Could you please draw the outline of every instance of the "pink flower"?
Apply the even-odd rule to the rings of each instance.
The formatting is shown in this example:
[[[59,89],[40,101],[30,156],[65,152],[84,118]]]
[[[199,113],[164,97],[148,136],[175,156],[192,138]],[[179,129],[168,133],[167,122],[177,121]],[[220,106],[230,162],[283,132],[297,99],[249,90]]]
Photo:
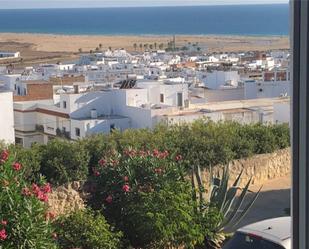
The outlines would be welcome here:
[[[122,190],[125,192],[129,192],[130,190],[130,186],[128,184],[124,184],[126,185],[123,185]]]
[[[7,230],[3,229],[1,230],[0,231],[0,240],[2,240],[2,241],[6,239],[7,237],[6,231]]]
[[[181,161],[182,160],[182,156],[181,155],[177,155],[175,158],[176,161]]]
[[[109,204],[111,204],[113,200],[112,196],[110,195],[104,200]]]
[[[99,163],[100,166],[105,166],[106,164],[106,160],[102,159],[100,159],[98,163]]]
[[[13,168],[15,171],[19,171],[22,167],[22,165],[20,163],[16,162],[12,165],[13,167]]]
[[[0,163],[5,163],[3,162],[7,161],[8,157],[9,157],[9,153],[8,150],[3,150],[0,155]]]
[[[96,176],[100,176],[100,172],[94,167],[92,169],[94,175]]]
[[[124,178],[123,178],[125,182],[128,182],[129,180],[128,176],[124,176]]]
[[[153,150],[153,155],[154,157],[158,157],[160,152],[156,149]]]
[[[31,196],[32,194],[29,188],[27,187],[26,187],[22,189],[22,195],[27,196]]]
[[[34,194],[38,194],[40,191],[40,189],[38,185],[34,183],[32,185],[32,190]]]
[[[48,197],[44,192],[40,191],[37,193],[37,197],[40,201],[44,202],[48,202]]]
[[[1,223],[3,226],[6,226],[8,222],[6,220],[2,220]]]
[[[45,184],[45,185],[41,187],[41,190],[45,193],[51,193],[52,191],[51,185],[49,183]]]

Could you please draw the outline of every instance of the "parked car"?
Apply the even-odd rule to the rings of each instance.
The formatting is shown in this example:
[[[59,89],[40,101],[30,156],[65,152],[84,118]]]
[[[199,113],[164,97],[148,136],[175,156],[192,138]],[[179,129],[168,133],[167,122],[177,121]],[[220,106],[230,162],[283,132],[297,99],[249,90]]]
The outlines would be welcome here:
[[[270,219],[248,225],[237,230],[233,237],[223,246],[223,249],[291,249],[291,217],[282,217],[278,218]]]

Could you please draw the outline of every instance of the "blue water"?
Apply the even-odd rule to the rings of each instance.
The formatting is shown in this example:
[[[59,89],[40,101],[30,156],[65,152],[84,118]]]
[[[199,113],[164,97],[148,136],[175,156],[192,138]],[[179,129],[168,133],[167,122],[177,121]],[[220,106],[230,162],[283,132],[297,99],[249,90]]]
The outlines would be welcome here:
[[[78,9],[46,9],[0,10],[0,32],[14,32],[68,34],[88,34],[92,35],[99,34],[117,35],[120,34],[127,35],[131,34],[138,35],[156,34],[154,35],[175,34],[191,34],[243,35],[288,35],[289,8],[288,4],[278,4],[274,5],[246,5],[212,6],[178,7],[150,7],[116,8]]]

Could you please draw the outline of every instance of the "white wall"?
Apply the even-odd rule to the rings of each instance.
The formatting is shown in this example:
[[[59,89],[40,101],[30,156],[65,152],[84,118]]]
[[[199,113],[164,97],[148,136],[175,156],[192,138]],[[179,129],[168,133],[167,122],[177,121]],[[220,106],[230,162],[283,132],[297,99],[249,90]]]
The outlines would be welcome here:
[[[5,87],[6,91],[7,90],[15,91],[15,87],[16,81],[20,80],[21,76],[20,74],[15,74],[13,75],[0,75],[0,84],[3,83]]]
[[[0,92],[0,140],[4,140],[5,142],[10,144],[15,142],[14,121],[13,100],[13,93],[11,92]]]
[[[218,89],[222,86],[223,86],[227,83],[232,85],[233,86],[238,86],[238,82],[240,78],[238,72],[236,71],[214,71],[212,72],[207,74],[206,80],[205,78],[204,81],[204,85],[209,88],[212,89]]]
[[[286,123],[290,124],[290,117],[291,119],[290,112],[290,103],[288,102],[284,102],[286,103],[274,103],[273,110],[273,122],[281,124],[282,123]]]
[[[244,84],[245,90],[245,99],[266,98],[272,98],[279,97],[283,94],[287,94],[287,96],[290,96],[290,88],[291,82],[289,81],[271,81],[269,82],[247,82]]]

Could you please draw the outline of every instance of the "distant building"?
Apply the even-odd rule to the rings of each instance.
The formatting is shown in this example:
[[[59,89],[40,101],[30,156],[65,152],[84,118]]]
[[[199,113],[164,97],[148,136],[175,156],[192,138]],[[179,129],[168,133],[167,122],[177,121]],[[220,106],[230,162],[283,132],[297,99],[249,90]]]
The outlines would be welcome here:
[[[14,128],[14,123],[13,102],[13,93],[10,91],[0,91],[0,140],[3,141],[8,144],[14,143],[15,139]]]
[[[290,73],[287,71],[275,71],[273,72],[268,72],[264,73],[263,80],[261,81],[257,80],[249,80],[244,83],[245,95],[245,99],[267,98],[284,97],[290,96],[291,92],[291,86]]]
[[[20,56],[20,52],[6,52],[0,51],[0,59],[6,59],[19,58]]]
[[[202,78],[204,86],[210,89],[218,89],[226,87],[237,87],[240,80],[240,77],[237,71],[212,71],[214,72],[207,73],[206,78]]]

